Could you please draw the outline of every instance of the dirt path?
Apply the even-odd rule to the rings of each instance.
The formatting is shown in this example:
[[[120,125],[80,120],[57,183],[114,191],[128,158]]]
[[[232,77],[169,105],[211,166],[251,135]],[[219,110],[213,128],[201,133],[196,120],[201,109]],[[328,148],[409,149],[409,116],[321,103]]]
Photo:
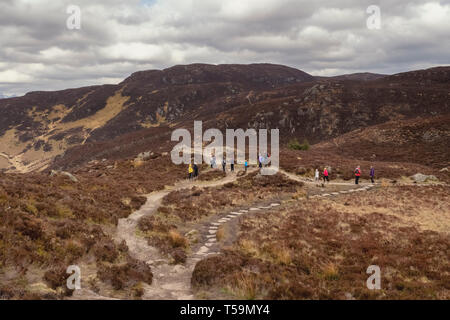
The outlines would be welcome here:
[[[190,278],[196,263],[201,259],[198,255],[191,255],[187,260],[185,265],[173,265],[169,264],[167,258],[162,255],[156,247],[149,246],[146,239],[138,235],[138,221],[144,216],[150,215],[157,211],[163,198],[172,191],[194,187],[201,188],[221,186],[227,183],[235,181],[237,177],[235,173],[227,175],[224,179],[209,182],[205,181],[182,181],[164,190],[155,192],[148,195],[146,203],[137,211],[126,218],[119,220],[115,239],[119,242],[124,240],[129,248],[129,252],[131,256],[139,260],[144,261],[151,266],[154,275],[152,286],[148,285],[144,286],[144,294],[143,299],[181,299],[186,300],[194,298],[190,286]]]
[[[199,242],[191,247],[192,251],[188,256],[185,265],[171,265],[166,256],[162,255],[157,248],[150,246],[145,238],[138,234],[138,223],[141,218],[155,213],[161,204],[162,199],[172,191],[196,187],[198,188],[215,187],[235,181],[238,177],[233,173],[220,180],[212,181],[180,181],[174,185],[148,195],[146,203],[137,211],[126,218],[119,220],[115,237],[115,242],[125,241],[129,249],[130,256],[145,262],[152,268],[153,276],[153,285],[144,285],[144,292],[143,299],[154,300],[188,300],[196,298],[191,289],[191,277],[197,262],[211,255],[219,254],[223,244],[217,241],[217,233],[220,227],[226,225],[227,229],[231,230],[231,234],[227,234],[228,242],[234,242],[238,235],[238,218],[243,215],[275,210],[283,204],[276,201],[272,202],[260,203],[250,207],[242,207],[224,214],[219,214],[209,217],[207,222],[198,223],[193,229],[199,233]],[[308,199],[331,197],[356,192],[368,191],[376,185],[363,182],[357,186],[352,183],[334,182],[327,184],[325,188],[321,187],[315,187],[316,183],[280,169],[280,173],[295,181],[307,183]],[[89,290],[84,289],[74,293],[74,299],[111,299],[108,297],[100,296]],[[259,170],[255,168],[248,171],[252,172]]]
[[[220,250],[220,245],[217,241],[216,233],[221,225],[228,223],[242,215],[254,212],[259,212],[264,210],[273,209],[281,204],[276,202],[260,206],[251,207],[237,211],[232,211],[225,215],[212,217],[209,223],[197,225],[197,230],[201,236],[201,240],[192,248],[193,252],[188,257],[185,265],[171,265],[166,257],[162,255],[157,248],[149,246],[146,239],[138,235],[138,221],[144,216],[153,214],[161,204],[162,199],[172,191],[194,187],[201,188],[219,186],[237,180],[236,174],[230,174],[225,178],[214,182],[190,181],[182,181],[173,186],[161,191],[155,192],[147,196],[147,201],[142,207],[127,218],[119,220],[116,236],[118,242],[124,240],[129,248],[130,255],[139,260],[144,261],[151,266],[154,275],[152,285],[145,285],[143,299],[157,300],[164,299],[175,300],[179,299],[186,300],[195,298],[191,289],[191,276],[197,262],[210,255],[219,254]],[[295,181],[305,181],[296,176],[283,171],[286,176]],[[320,196],[331,196],[335,194],[324,194]],[[250,172],[258,170],[253,168]],[[349,192],[355,192],[352,188]]]
[[[242,215],[273,210],[282,205],[278,202],[271,202],[228,212],[210,217],[207,222],[200,223],[193,229],[199,232],[199,242],[192,247],[192,252],[188,256],[185,265],[170,265],[167,257],[163,256],[157,248],[148,245],[147,240],[138,234],[138,221],[143,217],[155,213],[161,204],[162,199],[172,191],[196,187],[198,188],[217,187],[236,180],[237,176],[233,172],[223,179],[214,181],[181,181],[172,186],[160,191],[154,192],[148,195],[146,203],[137,211],[126,218],[119,220],[115,237],[116,242],[126,241],[131,256],[150,265],[154,276],[152,285],[144,285],[144,292],[143,299],[156,300],[189,300],[195,298],[191,288],[191,276],[197,262],[211,255],[219,254],[222,246],[217,240],[217,232],[221,226],[226,224],[233,225],[232,232],[236,234],[229,235],[232,240],[237,237],[236,219]],[[327,184],[327,191],[323,188],[308,189],[308,199],[331,197],[356,192],[361,192],[369,190],[375,186],[374,184],[362,183],[358,185],[351,183],[336,182]],[[292,180],[306,183],[310,186],[315,183],[280,169],[280,173]],[[107,297],[93,296],[92,299],[102,299]],[[256,168],[248,171],[252,172],[257,170]]]
[[[157,248],[148,245],[147,239],[138,235],[138,222],[142,217],[155,213],[160,205],[163,198],[172,191],[194,187],[201,188],[220,186],[238,179],[236,174],[229,174],[223,179],[211,182],[203,181],[181,181],[172,186],[160,191],[154,192],[148,195],[146,203],[137,211],[126,218],[119,220],[115,237],[116,242],[126,241],[130,255],[139,260],[144,261],[151,266],[154,277],[152,285],[144,285],[144,292],[143,299],[156,300],[175,300],[179,299],[186,300],[195,298],[191,288],[191,276],[197,262],[208,256],[220,253],[221,245],[217,240],[217,232],[222,225],[229,224],[235,225],[238,217],[248,214],[273,210],[282,205],[278,202],[271,202],[228,212],[224,214],[216,215],[209,218],[208,222],[200,223],[194,229],[199,232],[200,238],[199,242],[192,247],[192,252],[188,256],[185,265],[171,265],[166,257],[161,254]],[[308,198],[319,198],[332,197],[344,194],[367,191],[374,187],[374,184],[363,183],[356,185],[350,182],[346,183],[337,182],[327,184],[327,191],[323,188],[309,189]],[[292,180],[306,183],[310,186],[315,183],[282,170],[279,172]],[[232,228],[236,234],[230,236],[233,240],[237,237],[236,228]],[[92,298],[107,298],[98,296]],[[248,172],[257,171],[253,169]]]

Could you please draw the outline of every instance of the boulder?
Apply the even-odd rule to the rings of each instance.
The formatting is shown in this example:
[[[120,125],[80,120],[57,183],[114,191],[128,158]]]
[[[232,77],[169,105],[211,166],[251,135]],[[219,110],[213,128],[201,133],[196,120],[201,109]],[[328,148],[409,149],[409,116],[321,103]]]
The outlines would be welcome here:
[[[159,153],[152,152],[148,151],[150,152],[143,152],[139,154],[138,155],[135,159],[134,161],[137,162],[139,162],[151,160],[155,159],[161,156],[161,154]]]
[[[430,180],[433,181],[438,181],[438,179],[433,175],[426,175],[419,173],[416,174],[410,177],[416,182],[425,182]]]
[[[192,230],[188,232],[184,235],[187,238],[190,243],[197,243],[199,239],[199,232],[196,230]]]
[[[307,169],[305,167],[299,166],[301,167],[297,167],[295,171],[296,174],[299,175],[303,175],[307,173]]]
[[[137,158],[136,159],[136,160],[145,161],[149,160],[151,156],[151,153],[149,152],[145,152],[138,154]]]

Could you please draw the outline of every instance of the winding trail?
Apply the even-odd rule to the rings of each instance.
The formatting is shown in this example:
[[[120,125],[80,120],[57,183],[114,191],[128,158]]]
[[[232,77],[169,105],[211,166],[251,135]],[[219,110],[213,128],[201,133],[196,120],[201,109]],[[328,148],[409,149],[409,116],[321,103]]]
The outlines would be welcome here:
[[[152,269],[153,275],[152,285],[143,284],[144,290],[143,299],[154,300],[190,300],[195,298],[191,288],[191,279],[193,271],[197,262],[211,255],[219,254],[222,246],[217,240],[217,232],[222,225],[229,224],[236,226],[239,217],[248,214],[275,210],[283,204],[279,202],[273,202],[237,209],[224,214],[219,214],[209,217],[208,222],[200,223],[193,229],[199,232],[199,241],[191,247],[192,251],[183,265],[176,265],[170,264],[168,258],[160,253],[158,249],[149,245],[146,239],[139,235],[138,222],[142,217],[154,214],[161,204],[163,198],[171,192],[182,189],[216,187],[234,181],[239,177],[234,173],[229,173],[224,179],[213,181],[180,181],[174,185],[147,195],[147,201],[140,209],[126,218],[119,220],[114,240],[118,242],[125,241],[129,249],[129,254],[136,259],[146,262]],[[338,191],[320,189],[316,194],[309,194],[306,199],[330,198],[344,194],[367,191],[375,187],[375,184],[363,183],[356,185],[350,182],[331,182],[326,185],[334,188],[326,189],[345,189]],[[74,291],[73,299],[105,300],[113,298],[98,295],[87,289]],[[317,183],[280,169],[279,172],[291,180],[312,185]],[[410,184],[417,186],[428,186],[431,184]],[[253,168],[247,172],[253,172],[259,169]],[[230,241],[235,241],[235,234]]]
[[[154,276],[152,285],[144,285],[144,292],[143,299],[156,300],[189,300],[195,298],[191,288],[191,276],[197,262],[208,256],[220,253],[220,246],[216,238],[216,233],[221,225],[228,223],[242,215],[250,213],[274,209],[282,204],[276,202],[229,212],[228,214],[214,217],[208,225],[199,226],[202,230],[201,237],[198,243],[192,247],[193,251],[188,256],[185,265],[171,265],[167,258],[161,254],[157,248],[150,246],[145,238],[139,235],[138,228],[138,221],[143,217],[155,213],[161,204],[162,199],[172,191],[197,187],[197,188],[216,187],[235,181],[238,177],[234,174],[229,174],[223,179],[211,182],[195,181],[181,181],[170,187],[147,195],[147,201],[140,209],[126,218],[119,220],[115,237],[116,242],[125,241],[129,249],[130,256],[145,262],[151,267]],[[366,185],[359,188],[337,192],[325,193],[311,196],[310,198],[335,196],[345,193],[369,190],[375,185]],[[309,182],[293,174],[280,170],[280,172],[292,180],[309,183]],[[257,168],[248,171],[253,173]]]
[[[191,279],[193,271],[197,262],[211,255],[220,254],[222,244],[217,241],[217,233],[220,227],[229,223],[231,228],[236,227],[240,216],[257,212],[266,212],[270,210],[275,210],[283,204],[279,202],[271,202],[248,207],[242,207],[224,214],[217,214],[208,218],[207,222],[196,224],[195,229],[199,234],[199,241],[191,246],[192,252],[188,254],[187,259],[184,265],[176,265],[170,264],[168,258],[160,253],[158,249],[149,245],[146,239],[138,233],[138,222],[142,217],[154,214],[161,204],[163,198],[171,192],[182,189],[216,187],[237,180],[238,176],[234,173],[229,173],[224,179],[213,181],[181,181],[172,186],[168,186],[163,190],[154,192],[147,195],[147,201],[140,209],[126,218],[119,220],[114,239],[117,243],[125,241],[129,249],[129,254],[133,257],[148,264],[152,268],[153,280],[151,285],[143,284],[144,292],[143,299],[154,300],[187,300],[196,299],[191,288]],[[375,184],[363,183],[356,185],[350,182],[332,182],[325,184],[335,190],[315,189],[312,195],[308,194],[306,199],[330,198],[344,194],[367,191],[375,187]],[[98,300],[106,300],[115,298],[99,295],[88,289],[75,290],[73,296],[69,299]],[[280,169],[279,172],[291,180],[312,185],[317,183]],[[228,242],[234,242],[237,234],[234,229]],[[436,184],[406,184],[417,186],[428,186]],[[259,168],[251,168],[248,172],[255,172]]]
[[[130,255],[139,260],[144,261],[151,267],[154,276],[152,285],[144,285],[144,294],[143,299],[156,300],[166,299],[173,300],[179,299],[184,300],[194,299],[190,284],[191,275],[196,264],[204,255],[189,255],[184,265],[170,265],[167,258],[162,255],[156,247],[149,246],[145,238],[138,235],[138,222],[142,217],[155,213],[160,205],[163,198],[172,191],[197,187],[197,188],[216,187],[234,181],[238,178],[235,173],[227,175],[224,179],[210,182],[198,181],[182,181],[161,191],[154,192],[148,195],[146,203],[137,211],[132,214],[128,217],[123,219],[119,219],[115,239],[120,242],[124,240],[128,246]],[[248,170],[251,172],[256,170]]]

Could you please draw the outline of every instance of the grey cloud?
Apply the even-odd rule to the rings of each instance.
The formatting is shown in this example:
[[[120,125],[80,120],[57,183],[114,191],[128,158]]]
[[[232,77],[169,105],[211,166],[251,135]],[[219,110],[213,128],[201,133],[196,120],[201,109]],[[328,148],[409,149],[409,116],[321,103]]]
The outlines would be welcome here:
[[[21,94],[33,90],[49,90],[119,81],[134,71],[152,68],[164,68],[173,64],[201,62],[212,63],[237,63],[268,62],[286,64],[314,74],[323,75],[364,71],[392,73],[418,68],[450,64],[450,0],[440,1],[413,0],[409,1],[366,0],[320,1],[288,0],[230,0],[226,1],[200,0],[160,0],[149,6],[143,6],[140,0],[125,1],[119,0],[65,0],[61,1],[39,0],[3,0],[0,4],[0,92],[8,94]],[[82,30],[73,31],[66,29],[66,6],[75,2],[82,9]],[[366,26],[366,8],[373,3],[381,8],[382,30],[368,30]]]

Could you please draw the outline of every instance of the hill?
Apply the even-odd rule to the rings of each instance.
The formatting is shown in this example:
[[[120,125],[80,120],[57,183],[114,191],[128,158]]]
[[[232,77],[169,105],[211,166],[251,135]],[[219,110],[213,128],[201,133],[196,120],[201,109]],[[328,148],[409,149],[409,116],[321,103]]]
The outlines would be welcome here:
[[[142,147],[168,151],[170,144],[170,132],[177,127],[192,128],[193,120],[204,120],[204,128],[280,128],[282,142],[286,143],[292,138],[302,139],[307,138],[313,144],[331,139],[352,131],[400,119],[426,118],[449,113],[448,86],[450,67],[442,67],[409,72],[368,81],[345,80],[332,78],[318,80],[305,72],[284,66],[268,64],[238,65],[216,65],[195,64],[164,69],[136,72],[119,84],[89,87],[52,92],[31,92],[22,97],[0,100],[0,110],[3,116],[0,120],[0,167],[21,172],[44,169],[55,165],[54,159],[60,167],[70,167],[106,155],[122,154],[126,148],[132,150],[125,142],[129,139]],[[83,154],[83,159],[74,160],[74,153]]]

